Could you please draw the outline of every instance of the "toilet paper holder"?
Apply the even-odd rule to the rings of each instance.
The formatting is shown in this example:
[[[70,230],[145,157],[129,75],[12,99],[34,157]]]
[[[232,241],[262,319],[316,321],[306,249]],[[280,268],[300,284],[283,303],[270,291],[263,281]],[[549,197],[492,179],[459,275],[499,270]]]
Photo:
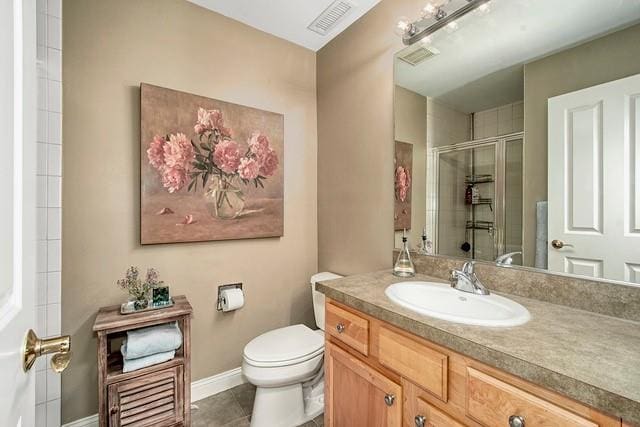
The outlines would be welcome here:
[[[232,284],[222,285],[218,286],[217,307],[217,311],[221,311],[223,310],[222,306],[223,300],[222,292],[223,290],[232,289],[238,289],[242,290],[243,288],[243,284],[241,283],[234,283],[236,284]]]

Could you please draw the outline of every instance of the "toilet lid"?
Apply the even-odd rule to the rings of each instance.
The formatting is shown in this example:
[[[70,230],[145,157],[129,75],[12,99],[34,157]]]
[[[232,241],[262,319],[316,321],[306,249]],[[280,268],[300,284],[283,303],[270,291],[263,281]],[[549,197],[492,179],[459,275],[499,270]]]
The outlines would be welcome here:
[[[324,346],[324,339],[322,334],[317,333],[306,326],[300,324],[273,330],[265,333],[255,338],[246,345],[244,351],[245,359],[262,364],[276,365],[289,363],[298,363],[309,359],[323,352]]]

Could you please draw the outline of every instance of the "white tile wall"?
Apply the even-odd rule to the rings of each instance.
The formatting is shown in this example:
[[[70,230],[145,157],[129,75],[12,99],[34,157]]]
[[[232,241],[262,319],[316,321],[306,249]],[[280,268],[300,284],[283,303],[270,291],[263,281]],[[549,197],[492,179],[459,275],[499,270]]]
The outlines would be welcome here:
[[[429,186],[427,202],[426,223],[427,233],[432,239],[435,235],[436,227],[441,226],[450,230],[461,230],[461,236],[440,239],[440,253],[458,256],[466,255],[458,249],[464,238],[464,230],[466,209],[463,205],[456,210],[456,201],[464,199],[464,185],[460,188],[453,185],[444,188],[438,193],[440,197],[448,195],[439,206],[441,220],[440,224],[435,224],[436,189],[434,184],[436,177],[431,175],[426,184]],[[427,149],[428,172],[434,170],[435,160],[430,148],[465,142],[470,140],[471,121],[470,115],[456,110],[441,102],[432,98],[427,98]],[[465,177],[445,177],[446,172],[441,170],[440,186],[446,181],[450,183],[463,183]],[[450,172],[455,172],[455,168]]]
[[[62,114],[62,31],[61,26],[62,0],[37,0],[36,6],[37,10],[38,105],[37,132],[37,234],[38,238],[37,260],[36,331],[39,336],[46,337],[61,334],[61,226],[62,138],[61,132]],[[60,427],[60,375],[52,371],[46,359],[40,357],[36,363],[36,427]]]
[[[524,127],[524,116],[523,101],[518,102],[482,111],[476,112],[474,116],[474,139],[483,139],[523,131]]]

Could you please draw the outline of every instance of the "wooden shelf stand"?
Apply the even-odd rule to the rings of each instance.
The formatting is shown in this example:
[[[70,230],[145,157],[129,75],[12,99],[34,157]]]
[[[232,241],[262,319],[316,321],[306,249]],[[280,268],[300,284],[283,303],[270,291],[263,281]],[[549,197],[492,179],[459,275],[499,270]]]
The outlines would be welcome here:
[[[120,305],[100,308],[93,326],[93,331],[97,333],[98,345],[99,423],[100,427],[138,427],[149,426],[164,427],[183,426],[187,427],[191,426],[190,397],[191,371],[190,367],[191,351],[190,344],[192,307],[185,296],[175,296],[173,306],[161,309],[125,315],[120,314]],[[119,345],[113,345],[125,338],[127,331],[176,321],[182,332],[183,342],[172,360],[130,372],[122,372],[123,361]]]

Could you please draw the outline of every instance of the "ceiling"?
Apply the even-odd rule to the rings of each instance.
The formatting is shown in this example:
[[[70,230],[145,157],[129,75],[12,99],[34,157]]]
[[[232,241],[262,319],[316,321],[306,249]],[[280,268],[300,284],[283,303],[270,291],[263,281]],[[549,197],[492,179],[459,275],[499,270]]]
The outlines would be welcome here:
[[[327,35],[322,36],[306,28],[335,0],[189,0],[191,2],[236,20],[263,31],[315,51],[321,48],[332,39],[343,31],[359,18],[376,5],[381,0],[348,0],[354,7],[337,24]]]
[[[459,28],[453,32],[442,29],[432,35],[429,47],[437,49],[437,54],[414,67],[396,59],[396,84],[425,96],[435,97],[464,112],[479,111],[511,102],[523,98],[523,64],[623,28],[640,21],[640,1],[636,0],[492,0],[490,4],[491,10],[487,13],[474,12],[458,20]],[[414,49],[421,46],[417,43],[406,49]]]

